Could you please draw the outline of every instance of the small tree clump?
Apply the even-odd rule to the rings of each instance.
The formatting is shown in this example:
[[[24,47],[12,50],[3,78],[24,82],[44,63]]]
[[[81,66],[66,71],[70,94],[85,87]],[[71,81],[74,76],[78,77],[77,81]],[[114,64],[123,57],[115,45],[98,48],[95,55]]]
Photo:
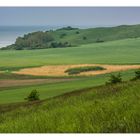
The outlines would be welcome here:
[[[140,69],[136,71],[135,72],[135,77],[132,79],[130,80],[136,80],[140,79]]]
[[[76,30],[76,34],[79,34],[81,32],[77,31]]]
[[[27,97],[26,99],[25,97],[25,100],[32,101],[40,100],[39,97],[38,91],[36,90],[32,90],[31,92]]]
[[[136,79],[140,79],[140,70],[136,70],[138,71],[135,71],[135,77]]]
[[[114,74],[111,75],[109,81],[105,83],[108,84],[112,84],[121,83],[122,81],[122,77],[120,73],[116,74],[118,75],[112,75]]]
[[[103,40],[98,38],[96,41],[96,43],[101,43],[105,41]]]
[[[84,36],[83,39],[84,40],[86,40],[88,38]]]

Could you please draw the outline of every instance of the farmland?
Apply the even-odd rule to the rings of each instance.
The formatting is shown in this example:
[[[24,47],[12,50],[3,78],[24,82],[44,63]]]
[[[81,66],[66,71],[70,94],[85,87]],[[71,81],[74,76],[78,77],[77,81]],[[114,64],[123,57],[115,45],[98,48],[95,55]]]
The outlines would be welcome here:
[[[27,49],[19,50],[10,49],[4,50],[0,50],[0,121],[0,132],[95,132],[139,132],[140,128],[139,119],[139,105],[138,101],[140,93],[139,86],[139,80],[132,80],[135,75],[135,71],[140,68],[140,45],[139,25],[133,27],[125,26],[111,28],[80,29],[69,30],[63,29],[57,30],[52,33],[56,40],[63,42],[67,41],[74,45],[70,47],[60,48],[52,48],[25,50]],[[106,83],[109,79],[111,74],[117,74],[121,73],[122,82],[117,84],[107,85]],[[32,101],[34,102],[26,101],[25,99],[32,90],[38,90],[40,101]],[[67,74],[67,70],[78,70],[79,74]],[[100,36],[103,41],[97,42],[97,37],[100,33],[101,31],[103,36]],[[65,31],[66,35],[60,39],[60,35]],[[79,40],[84,36],[88,38],[85,40]],[[91,37],[96,36],[95,40]],[[29,126],[29,122],[33,124]],[[115,32],[116,34],[112,36]]]
[[[10,50],[0,51],[0,61],[1,67],[0,65],[0,70],[7,70],[8,68],[13,69],[11,68],[16,68],[20,69],[20,68],[37,66],[52,65],[76,64],[139,64],[139,55],[140,51],[139,46],[140,42],[140,38],[136,38],[138,39],[127,39],[108,42],[100,43],[96,43],[92,44],[82,45],[78,47],[64,48],[47,49],[33,50],[24,50],[20,51]]]
[[[32,82],[25,84],[25,82],[20,84],[14,84],[11,88],[10,84],[0,88],[0,103],[23,102],[25,97],[28,95],[31,90],[35,89],[39,90],[41,99],[44,99],[62,94],[66,92],[72,91],[77,89],[95,86],[99,85],[104,84],[110,74],[105,74],[103,69],[101,72],[102,75],[99,75],[91,77],[75,76],[70,76],[72,75],[66,77],[59,72],[57,76],[57,81],[55,80],[55,75],[47,75],[45,76],[37,74],[40,71],[43,75],[43,71],[37,69],[36,76],[30,75],[26,75],[29,73],[20,73],[20,69],[31,68],[31,72],[36,71],[32,67],[52,65],[51,71],[57,73],[61,69],[64,71],[70,67],[64,68],[59,68],[63,65],[73,64],[73,67],[88,64],[96,65],[103,64],[113,64],[120,69],[116,70],[116,74],[118,70],[119,71],[123,70],[123,64],[126,69],[126,73],[125,71],[121,72],[125,79],[129,79],[133,77],[135,69],[139,68],[139,56],[140,50],[139,48],[140,38],[135,39],[127,39],[107,42],[101,43],[97,43],[82,45],[78,47],[64,48],[47,49],[39,50],[24,50],[20,51],[8,50],[0,51],[1,75],[1,80],[6,79],[10,80],[11,78],[15,80],[26,79],[32,80],[33,79],[44,79],[45,81],[41,82]],[[54,79],[53,82],[45,82],[47,79],[49,80]],[[72,80],[66,81],[68,77]],[[127,71],[127,66],[129,63],[129,68]],[[132,71],[131,65],[134,67]],[[55,66],[61,66],[57,68]],[[114,70],[109,72],[115,72]],[[49,67],[47,67],[46,72]],[[137,64],[137,67],[134,66]],[[11,74],[16,73],[18,74]],[[92,72],[95,73],[97,72]]]
[[[75,90],[90,87],[94,87],[100,85],[105,84],[105,83],[108,79],[110,74],[104,74],[106,75],[101,75],[93,77],[82,77],[78,79],[74,78],[76,79],[69,81],[65,81],[63,82],[58,80],[58,82],[51,83],[45,84],[46,83],[38,85],[37,84],[25,86],[25,85],[20,86],[8,87],[0,88],[0,103],[11,103],[18,102],[22,102],[26,101],[24,99],[33,89],[37,89],[38,90],[40,94],[40,98],[43,99],[49,98],[63,94],[66,92],[74,91]],[[124,80],[128,80],[134,77],[134,70],[129,70],[131,71],[123,72],[122,71],[123,78]]]

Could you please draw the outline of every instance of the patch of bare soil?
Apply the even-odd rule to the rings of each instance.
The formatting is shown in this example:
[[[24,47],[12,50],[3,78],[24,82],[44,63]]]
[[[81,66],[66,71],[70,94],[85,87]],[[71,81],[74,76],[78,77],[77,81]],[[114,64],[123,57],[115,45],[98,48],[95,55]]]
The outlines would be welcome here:
[[[119,71],[123,71],[132,69],[136,69],[140,68],[140,65],[111,65],[95,64],[80,64],[76,65],[52,65],[39,67],[33,68],[28,68],[22,69],[16,72],[13,73],[20,74],[30,75],[51,76],[68,76],[68,73],[65,73],[66,70],[70,68],[82,67],[87,66],[100,66],[105,68],[105,70],[93,71],[86,72],[82,72],[78,75],[85,75],[87,76],[92,75],[96,75],[109,73]]]
[[[0,80],[0,87],[9,87],[16,86],[31,85],[37,84],[50,83],[54,83],[58,82],[69,81],[73,79],[29,79],[27,80]]]

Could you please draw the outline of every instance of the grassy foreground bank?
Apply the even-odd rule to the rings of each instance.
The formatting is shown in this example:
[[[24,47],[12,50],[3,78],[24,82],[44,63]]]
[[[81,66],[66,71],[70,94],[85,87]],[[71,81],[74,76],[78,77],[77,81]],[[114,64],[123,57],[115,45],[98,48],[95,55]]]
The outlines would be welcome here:
[[[139,103],[140,95],[140,91],[139,89],[140,81],[130,81],[132,82],[120,83],[122,84],[102,86],[94,88],[90,88],[82,91],[75,91],[69,94],[64,95],[54,99],[47,100],[43,103],[41,105],[37,104],[29,107],[21,107],[12,111],[3,113],[0,114],[0,132],[9,133],[7,132],[14,133],[23,133],[28,132],[34,133],[67,132],[76,132],[74,133],[80,132],[89,133],[94,132],[94,133],[98,132],[102,133],[107,132],[132,132],[130,133],[136,132],[140,132],[140,101]]]

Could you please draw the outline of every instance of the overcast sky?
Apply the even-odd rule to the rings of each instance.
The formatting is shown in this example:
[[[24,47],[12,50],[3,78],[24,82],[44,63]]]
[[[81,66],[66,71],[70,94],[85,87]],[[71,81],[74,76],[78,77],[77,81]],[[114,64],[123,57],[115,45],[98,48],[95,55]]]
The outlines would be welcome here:
[[[127,24],[140,24],[140,8],[128,7],[127,8],[121,7],[123,8],[119,8],[111,7],[113,8],[105,7],[107,8],[99,7],[89,7],[91,8],[85,7],[74,7],[76,8],[68,7],[48,7],[40,7],[36,7],[32,8],[30,7],[26,8],[22,7],[15,8],[17,7],[9,7],[11,8],[5,7],[0,7],[0,25],[68,25],[89,26],[105,26]]]

